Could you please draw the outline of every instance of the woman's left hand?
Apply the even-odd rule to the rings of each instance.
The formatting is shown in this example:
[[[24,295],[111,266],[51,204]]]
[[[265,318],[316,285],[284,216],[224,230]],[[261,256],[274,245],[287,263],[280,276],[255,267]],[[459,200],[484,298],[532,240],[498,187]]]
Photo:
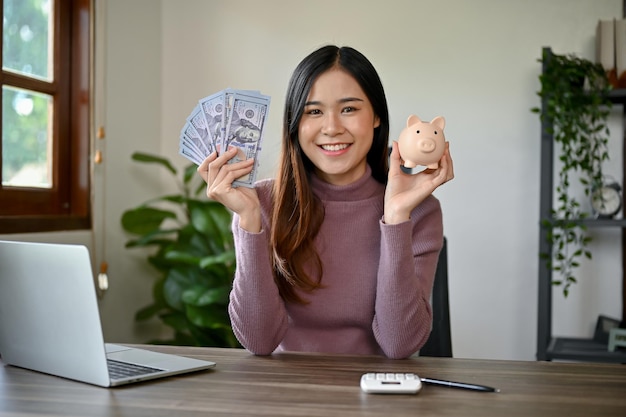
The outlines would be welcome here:
[[[416,174],[407,174],[403,172],[401,167],[403,163],[400,156],[397,142],[393,141],[390,159],[390,167],[385,195],[384,220],[385,224],[395,224],[409,220],[412,210],[428,197],[438,187],[454,178],[453,164],[449,150],[449,142],[446,142],[446,147],[437,169],[427,169]]]

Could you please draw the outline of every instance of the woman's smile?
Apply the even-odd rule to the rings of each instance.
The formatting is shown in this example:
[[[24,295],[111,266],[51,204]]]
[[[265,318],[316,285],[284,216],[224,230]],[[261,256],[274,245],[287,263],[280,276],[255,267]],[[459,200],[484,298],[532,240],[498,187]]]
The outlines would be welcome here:
[[[329,154],[335,155],[336,154],[340,154],[344,152],[340,152],[345,150],[351,145],[344,143],[340,144],[333,144],[321,145],[320,147]]]

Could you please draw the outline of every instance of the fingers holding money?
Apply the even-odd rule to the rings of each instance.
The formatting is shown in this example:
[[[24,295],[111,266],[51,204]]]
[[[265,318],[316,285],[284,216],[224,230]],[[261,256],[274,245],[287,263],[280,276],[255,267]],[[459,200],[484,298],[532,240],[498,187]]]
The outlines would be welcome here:
[[[201,162],[198,165],[197,171],[201,178],[208,184],[209,181],[208,176],[208,168],[209,164],[213,162],[218,157],[217,152],[216,153],[215,151],[210,154]]]
[[[232,159],[241,157],[239,148],[235,147],[229,147],[227,151],[218,157],[208,165],[208,178],[213,185],[217,182],[226,184],[230,186],[237,180],[243,176],[249,174],[252,169],[254,162],[254,158],[239,159],[235,162],[230,162]]]
[[[211,153],[200,165],[197,170],[199,174],[207,184],[207,197],[223,204],[232,211],[239,213],[256,200],[256,196],[251,195],[256,194],[254,189],[246,188],[234,187],[233,184],[238,179],[247,175],[252,171],[254,164],[254,159],[250,158],[229,164],[230,160],[237,156],[238,151],[238,147],[230,147],[227,151],[218,156],[216,152]]]

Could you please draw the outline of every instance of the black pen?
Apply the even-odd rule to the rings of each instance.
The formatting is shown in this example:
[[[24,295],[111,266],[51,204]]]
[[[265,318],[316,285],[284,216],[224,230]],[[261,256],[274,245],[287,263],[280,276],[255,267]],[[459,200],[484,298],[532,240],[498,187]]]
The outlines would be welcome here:
[[[420,378],[423,383],[428,384],[448,387],[453,388],[465,389],[477,391],[488,392],[499,392],[499,389],[487,386],[467,383],[450,381],[428,378]]]

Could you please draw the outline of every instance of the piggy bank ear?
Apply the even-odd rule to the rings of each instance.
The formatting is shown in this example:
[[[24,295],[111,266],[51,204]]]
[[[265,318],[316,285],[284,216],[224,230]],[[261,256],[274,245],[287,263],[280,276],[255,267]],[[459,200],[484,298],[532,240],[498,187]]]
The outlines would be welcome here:
[[[407,121],[407,127],[417,123],[421,123],[422,122],[417,115],[410,115]]]
[[[440,116],[436,116],[430,123],[433,125],[437,127],[441,130],[443,130],[445,127],[445,121],[444,117]]]

